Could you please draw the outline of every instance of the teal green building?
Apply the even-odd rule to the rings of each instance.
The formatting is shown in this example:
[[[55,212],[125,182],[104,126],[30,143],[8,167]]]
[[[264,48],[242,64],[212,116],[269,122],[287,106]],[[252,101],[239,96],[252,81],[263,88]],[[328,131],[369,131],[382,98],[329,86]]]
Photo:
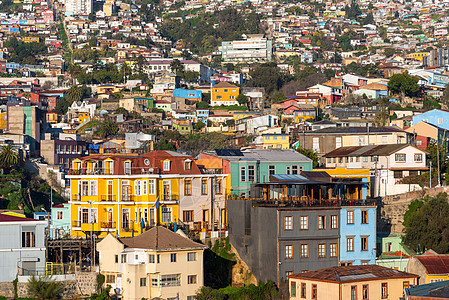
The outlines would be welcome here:
[[[262,183],[270,181],[270,175],[279,174],[300,174],[301,171],[312,171],[313,167],[313,163],[311,159],[300,153],[292,149],[251,149],[243,150],[217,149],[217,150],[201,153],[200,158],[206,159],[221,158],[223,167],[222,172],[231,175],[231,183],[230,196],[251,197],[251,185],[255,183]]]

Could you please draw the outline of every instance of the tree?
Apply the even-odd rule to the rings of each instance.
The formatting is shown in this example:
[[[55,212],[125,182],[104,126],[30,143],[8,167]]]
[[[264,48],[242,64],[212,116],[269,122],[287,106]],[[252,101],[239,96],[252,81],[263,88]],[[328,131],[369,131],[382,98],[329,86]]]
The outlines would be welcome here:
[[[431,143],[427,146],[426,150],[429,154],[425,157],[427,157],[427,163],[432,162],[432,173],[436,174],[437,173],[438,161],[438,157],[439,159],[440,175],[446,172],[448,164],[448,159],[446,155],[446,152],[443,146],[438,143],[437,144]]]
[[[114,113],[117,114],[122,114],[126,117],[130,116],[129,115],[129,113],[124,107],[120,107],[116,109]]]
[[[179,76],[183,71],[184,73],[184,66],[181,61],[177,60],[179,59],[175,59],[170,63],[170,67],[171,71]]]
[[[409,75],[408,71],[400,74],[394,74],[390,79],[388,83],[388,87],[392,93],[397,94],[401,94],[403,97],[406,96],[410,97],[419,96],[420,92],[420,87],[418,84],[418,77]]]
[[[194,126],[194,129],[197,131],[201,131],[201,129],[202,129],[206,126],[202,121],[198,121]]]
[[[54,280],[49,276],[41,276],[37,277],[33,274],[28,281],[27,290],[28,294],[31,298],[40,299],[56,299],[60,297],[64,290],[63,284]]]
[[[420,203],[413,202],[409,205],[409,209],[406,214],[408,218],[404,222],[404,230],[405,234],[403,238],[403,243],[416,251],[421,250],[432,249],[438,253],[445,254],[449,252],[449,218],[447,217],[449,214],[449,205],[446,193],[440,193],[435,197],[425,200]]]
[[[384,48],[384,54],[388,59],[388,57],[392,57],[396,52],[396,50],[392,48]]]
[[[116,123],[109,120],[107,120],[102,123],[98,133],[100,137],[105,138],[111,135],[113,135],[117,134],[118,130],[119,130],[117,125]]]
[[[205,109],[209,108],[209,104],[205,101],[199,101],[201,102],[197,102],[196,107],[199,109]]]
[[[275,103],[279,103],[285,100],[286,100],[286,96],[280,91],[278,91],[274,93],[272,97],[272,102]]]
[[[316,168],[319,164],[319,160],[318,156],[316,152],[310,149],[308,149],[298,146],[300,147],[295,148],[296,151],[302,154],[311,159],[312,159],[313,163],[313,168]]]
[[[16,149],[14,149],[12,145],[5,145],[0,151],[0,166],[4,171],[9,172],[9,170],[18,164],[19,157]]]
[[[237,102],[241,105],[246,105],[248,102],[248,98],[247,96],[243,94],[239,94],[237,98],[236,97]]]
[[[389,120],[388,104],[389,100],[385,98],[380,98],[379,101],[378,106],[378,110],[376,113],[375,118],[375,122],[376,126],[386,126]]]
[[[54,110],[57,114],[64,115],[67,113],[68,109],[69,106],[70,108],[71,103],[68,101],[67,101],[65,97],[59,100],[58,101]]]
[[[252,87],[264,87],[267,94],[270,94],[279,89],[282,85],[282,77],[279,69],[275,63],[267,63],[258,65],[255,69],[251,70],[249,76],[252,78],[248,81],[247,86]]]

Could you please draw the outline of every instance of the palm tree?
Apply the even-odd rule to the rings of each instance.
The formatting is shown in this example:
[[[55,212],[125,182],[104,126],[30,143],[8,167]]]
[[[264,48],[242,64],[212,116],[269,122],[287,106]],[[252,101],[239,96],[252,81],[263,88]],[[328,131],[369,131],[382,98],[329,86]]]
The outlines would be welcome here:
[[[10,169],[18,164],[19,157],[16,149],[14,149],[12,145],[5,145],[0,151],[0,167],[4,170],[8,170]]]
[[[29,297],[37,299],[58,299],[64,290],[63,284],[52,279],[51,276],[38,276],[32,275],[28,281],[27,290]]]

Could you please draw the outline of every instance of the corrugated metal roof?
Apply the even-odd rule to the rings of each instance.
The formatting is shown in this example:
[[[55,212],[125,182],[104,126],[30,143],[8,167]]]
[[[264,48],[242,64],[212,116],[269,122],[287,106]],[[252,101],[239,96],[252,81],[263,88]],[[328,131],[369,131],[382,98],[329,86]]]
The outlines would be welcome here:
[[[389,155],[399,150],[408,146],[414,147],[407,144],[392,144],[388,145],[380,145],[358,146],[340,147],[324,155],[326,157],[335,157],[356,156],[384,156]]]

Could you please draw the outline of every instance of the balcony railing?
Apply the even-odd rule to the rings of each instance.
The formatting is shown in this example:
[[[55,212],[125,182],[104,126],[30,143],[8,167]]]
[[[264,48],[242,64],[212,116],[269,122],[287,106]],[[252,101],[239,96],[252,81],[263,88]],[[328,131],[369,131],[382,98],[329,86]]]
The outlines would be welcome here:
[[[336,199],[324,199],[320,200],[316,199],[311,199],[307,197],[294,197],[284,198],[276,200],[267,200],[260,198],[243,198],[235,197],[233,198],[228,198],[231,200],[248,200],[253,202],[253,205],[263,206],[284,207],[317,207],[340,206],[371,206],[376,205],[376,200],[374,199],[359,200],[351,199],[340,200]]]
[[[178,195],[170,194],[171,195],[164,194],[162,198],[163,201],[177,201],[179,200],[179,196]]]
[[[117,201],[117,199],[116,195],[110,194],[102,194],[100,197],[101,201]]]
[[[77,220],[72,220],[72,227],[75,227],[80,228],[81,226],[81,221]]]
[[[121,200],[124,201],[129,201],[131,202],[136,200],[136,196],[134,195],[126,194],[122,194],[121,196]]]
[[[100,223],[101,227],[101,229],[115,229],[116,227],[116,222],[110,221],[105,221],[107,222],[102,222]]]
[[[130,168],[126,168],[119,173],[114,173],[114,168],[71,168],[68,173],[68,175],[131,175],[154,174],[160,174],[160,169],[151,167],[134,167]]]

